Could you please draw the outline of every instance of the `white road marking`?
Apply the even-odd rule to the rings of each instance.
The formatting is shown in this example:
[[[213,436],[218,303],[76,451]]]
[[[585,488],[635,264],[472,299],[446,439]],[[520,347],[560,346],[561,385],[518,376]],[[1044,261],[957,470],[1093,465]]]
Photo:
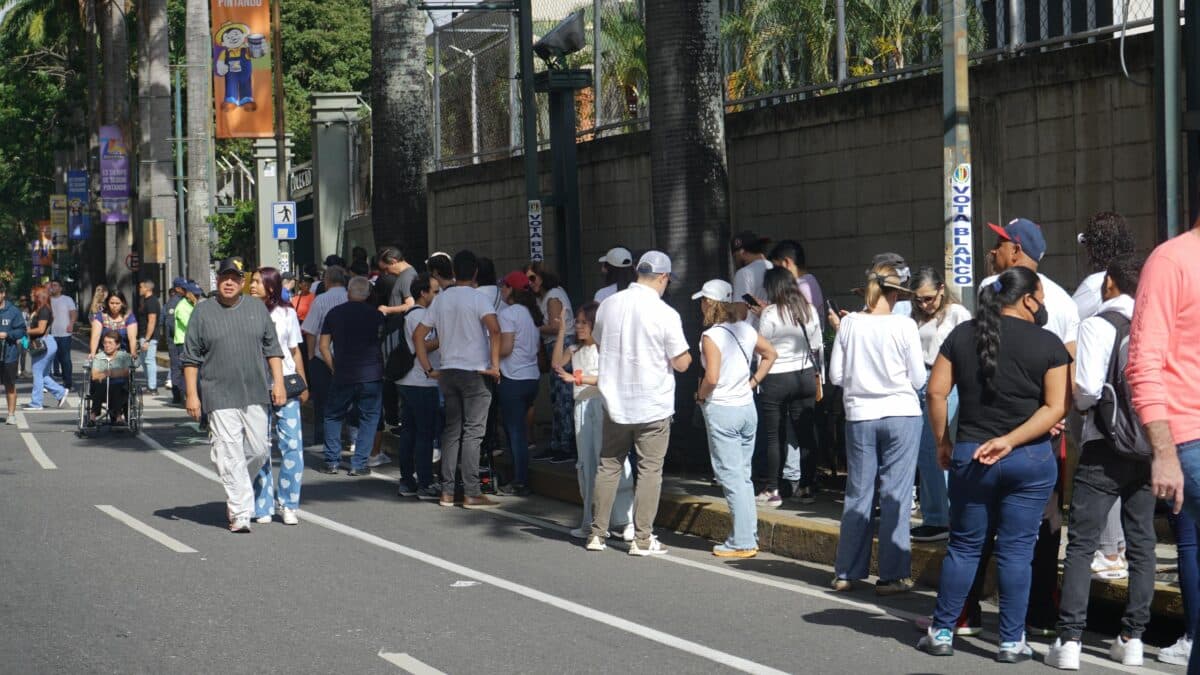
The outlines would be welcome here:
[[[742,672],[769,675],[780,675],[784,672],[653,628],[552,595],[548,593],[455,563],[391,541],[318,515],[306,509],[304,513],[306,522],[450,572],[459,576],[479,581],[605,625],[726,666]],[[221,482],[215,473],[187,459],[169,451],[155,440],[143,434],[138,434],[148,445],[177,463],[215,482]]]
[[[389,653],[380,651],[378,654],[381,658],[399,667],[412,675],[445,675],[445,673],[422,662],[406,653]]]
[[[15,413],[16,423],[18,430],[28,430],[29,428],[28,422],[25,418],[22,412]]]
[[[34,460],[44,469],[49,470],[57,469],[56,465],[45,453],[32,433],[22,432],[21,436]]]
[[[196,553],[196,550],[110,505],[95,505],[99,510],[109,515],[133,529],[165,546],[169,549],[178,553]]]

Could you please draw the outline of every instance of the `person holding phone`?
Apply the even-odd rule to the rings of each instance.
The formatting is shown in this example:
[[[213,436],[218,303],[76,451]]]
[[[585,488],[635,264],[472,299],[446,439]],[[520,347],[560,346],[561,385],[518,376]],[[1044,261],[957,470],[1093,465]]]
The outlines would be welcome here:
[[[764,281],[766,271],[774,267],[766,257],[766,248],[770,243],[770,239],[761,237],[750,231],[743,231],[732,237],[730,248],[736,269],[732,285],[734,294],[740,301],[734,304],[738,319],[747,321],[757,329],[761,309],[767,305],[760,300],[766,296]]]

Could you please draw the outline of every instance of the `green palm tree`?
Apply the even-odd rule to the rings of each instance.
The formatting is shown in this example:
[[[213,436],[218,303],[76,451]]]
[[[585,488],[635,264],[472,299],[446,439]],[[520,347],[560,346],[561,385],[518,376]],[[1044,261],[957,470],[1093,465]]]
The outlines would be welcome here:
[[[644,110],[648,102],[646,89],[648,80],[645,25],[634,3],[621,3],[615,11],[602,15],[601,30],[606,43],[602,51],[602,73],[605,81],[615,83],[623,94],[624,102],[621,113],[624,119],[636,118]]]
[[[919,0],[849,0],[847,7],[847,33],[849,42],[853,45],[853,54],[861,62],[855,70],[860,73],[881,72],[903,68],[917,60],[923,45],[932,45],[940,34],[940,17],[921,13]]]
[[[821,83],[830,81],[830,59],[835,28],[832,4],[826,0],[749,0],[739,12],[725,14],[720,31],[726,41],[739,47],[742,54],[739,67],[729,74],[727,87],[730,98],[740,98],[769,91],[790,88],[809,83]]]

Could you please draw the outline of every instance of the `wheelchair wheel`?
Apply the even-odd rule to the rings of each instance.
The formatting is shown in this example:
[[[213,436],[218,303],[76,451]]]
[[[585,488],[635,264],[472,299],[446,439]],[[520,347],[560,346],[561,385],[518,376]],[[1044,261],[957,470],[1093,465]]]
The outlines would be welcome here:
[[[76,435],[83,438],[87,433],[89,420],[88,415],[90,404],[89,398],[86,394],[82,393],[79,397],[80,401],[79,406],[78,423]]]
[[[137,434],[141,430],[143,409],[142,398],[142,387],[136,385],[130,389],[130,393],[127,410],[127,419],[129,431],[133,434]]]

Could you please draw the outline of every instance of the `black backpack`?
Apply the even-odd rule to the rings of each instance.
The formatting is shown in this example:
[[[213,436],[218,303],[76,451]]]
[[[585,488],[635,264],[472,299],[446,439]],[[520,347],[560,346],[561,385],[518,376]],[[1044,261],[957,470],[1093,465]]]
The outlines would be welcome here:
[[[395,320],[387,322],[388,330],[381,343],[384,359],[384,371],[385,379],[395,381],[407,376],[414,366],[415,362],[415,356],[409,348],[405,336],[406,315],[402,314],[397,317],[388,317]]]
[[[1095,424],[1100,432],[1111,442],[1114,449],[1120,456],[1145,461],[1151,460],[1152,447],[1132,406],[1131,388],[1126,377],[1131,321],[1118,312],[1110,311],[1097,315],[1112,325],[1116,332],[1107,375],[1100,397],[1093,411]]]

